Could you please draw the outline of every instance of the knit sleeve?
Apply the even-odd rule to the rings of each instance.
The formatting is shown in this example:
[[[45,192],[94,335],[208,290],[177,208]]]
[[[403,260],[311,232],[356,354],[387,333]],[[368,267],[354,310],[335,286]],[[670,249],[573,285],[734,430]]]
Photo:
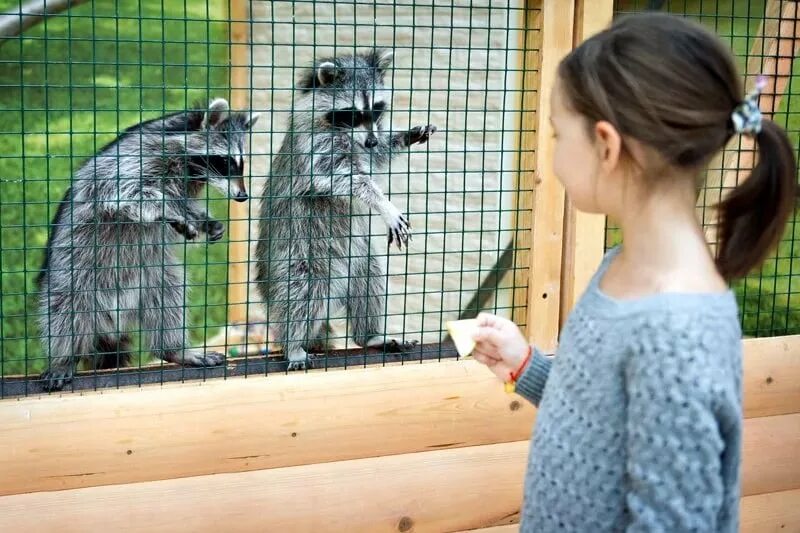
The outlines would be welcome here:
[[[547,381],[552,363],[552,359],[547,357],[541,352],[537,348],[533,347],[531,360],[517,381],[516,386],[516,391],[522,396],[538,407],[541,400],[544,388]]]
[[[627,440],[628,508],[630,513],[629,532],[650,531],[717,531],[721,511],[727,498],[722,460],[726,445],[725,427],[736,423],[719,416],[719,412],[730,412],[720,405],[735,403],[735,379],[725,366],[731,351],[737,349],[728,338],[715,336],[713,331],[703,330],[701,325],[687,323],[678,329],[662,323],[642,330],[633,341],[633,348],[625,365],[625,378],[628,406]]]

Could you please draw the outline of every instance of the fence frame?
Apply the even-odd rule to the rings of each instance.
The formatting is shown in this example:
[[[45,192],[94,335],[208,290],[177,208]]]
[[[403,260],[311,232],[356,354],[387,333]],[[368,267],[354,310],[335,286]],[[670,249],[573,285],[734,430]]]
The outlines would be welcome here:
[[[134,527],[149,530],[284,530],[457,531],[482,528],[510,532],[518,520],[524,470],[535,409],[517,396],[507,395],[494,376],[474,360],[397,364],[359,369],[194,382],[0,400],[0,473],[0,515],[9,529],[103,530]],[[800,467],[794,452],[800,448],[800,335],[745,340],[744,383],[745,437],[743,467],[742,531],[800,527]],[[528,338],[547,349],[555,347],[560,323],[598,264],[604,247],[604,220],[574,211],[550,169],[552,150],[546,113],[548,90],[525,92],[523,109],[535,109],[535,133],[522,131],[521,148],[534,165],[523,167],[521,179],[533,182],[532,238],[538,253],[531,255],[527,315],[541,319],[529,323]],[[540,82],[549,86],[559,58],[573,46],[611,20],[613,0],[527,0],[526,23],[541,15],[542,27],[534,44],[541,52]],[[246,243],[246,225],[231,225],[231,238]],[[242,22],[243,2],[231,1],[231,17]],[[234,68],[235,88],[246,86],[246,72]],[[246,281],[246,273],[233,269],[231,283]],[[246,37],[244,22],[232,34],[238,39]],[[242,307],[233,307],[231,318],[241,318]],[[234,66],[245,55],[236,47]],[[341,407],[331,417],[331,404]]]

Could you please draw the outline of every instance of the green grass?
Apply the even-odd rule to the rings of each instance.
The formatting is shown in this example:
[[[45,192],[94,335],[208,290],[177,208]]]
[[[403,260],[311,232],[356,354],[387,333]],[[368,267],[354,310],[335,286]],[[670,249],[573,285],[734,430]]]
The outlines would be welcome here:
[[[228,39],[224,0],[129,2],[95,0],[27,31],[22,39],[11,40],[0,46],[0,192],[0,317],[0,352],[0,374],[35,373],[43,370],[42,350],[38,337],[35,276],[39,269],[52,215],[69,182],[71,171],[123,129],[139,121],[184,108],[212,96],[228,96]],[[193,342],[200,342],[226,320],[227,245],[225,240],[213,245],[193,244],[186,246],[187,284],[194,286],[188,303]],[[211,211],[218,219],[227,219],[227,203],[212,192]],[[18,5],[17,0],[0,0],[0,11]]]
[[[800,243],[794,243],[798,221],[795,216],[790,222],[776,253],[766,262],[760,271],[736,283],[734,287],[739,302],[744,334],[750,336],[770,336],[800,333],[800,293],[794,280],[800,273]],[[744,71],[747,55],[758,32],[764,9],[764,1],[729,0],[707,1],[698,0],[674,1],[665,3],[672,13],[684,14],[710,27],[726,40],[736,55],[739,68]],[[797,147],[800,130],[800,80],[793,74],[788,92],[773,120],[786,129],[793,142]],[[625,10],[640,8],[646,3],[641,0],[637,2],[619,2],[619,9],[626,3]],[[609,228],[607,242],[609,246],[619,241],[620,237],[615,229]]]

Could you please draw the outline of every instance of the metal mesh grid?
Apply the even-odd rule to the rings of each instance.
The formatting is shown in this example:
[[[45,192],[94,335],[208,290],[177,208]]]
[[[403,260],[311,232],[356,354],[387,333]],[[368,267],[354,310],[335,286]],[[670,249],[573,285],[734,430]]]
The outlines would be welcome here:
[[[265,309],[254,287],[254,252],[260,204],[271,163],[285,135],[300,72],[322,55],[341,55],[381,46],[394,50],[394,62],[386,76],[392,101],[391,126],[399,131],[432,122],[439,130],[429,142],[394,158],[387,172],[373,174],[380,188],[411,221],[414,233],[408,251],[387,250],[385,224],[374,216],[369,227],[379,255],[388,266],[385,323],[387,334],[420,341],[430,353],[418,350],[404,360],[440,357],[445,321],[474,315],[479,308],[511,317],[519,269],[527,268],[514,258],[531,247],[521,238],[531,228],[513,225],[525,209],[520,181],[520,103],[524,91],[522,71],[538,68],[526,63],[521,44],[534,28],[525,28],[522,1],[455,2],[445,5],[415,2],[248,2],[244,20],[233,20],[228,0],[163,0],[137,3],[98,1],[74,7],[0,44],[0,97],[4,111],[0,119],[0,329],[0,375],[36,378],[47,366],[41,343],[35,278],[41,265],[50,225],[76,168],[127,127],[219,97],[230,98],[231,22],[245,22],[250,37],[247,92],[251,111],[262,113],[247,143],[249,251],[247,323],[262,323]],[[232,257],[228,232],[217,244],[179,242],[174,248],[185,270],[187,328],[191,347],[202,346],[230,326],[228,297]],[[132,333],[135,378],[121,379],[122,372],[87,372],[89,379],[65,388],[89,388],[187,378],[261,373],[286,367],[265,362],[264,355],[253,355],[236,364],[210,369],[172,368],[153,360],[145,348],[149,332],[137,325]],[[229,226],[229,201],[208,187],[200,198],[214,218]],[[0,396],[39,390],[35,380],[3,379]],[[340,321],[334,321],[330,339],[336,347],[352,347]],[[0,0],[0,11],[16,7],[14,0]],[[323,358],[315,366],[327,366],[329,359]],[[369,362],[386,361],[380,354]]]
[[[658,9],[685,16],[710,27],[733,49],[739,69],[750,83],[758,73],[772,71],[779,84],[785,83],[785,90],[762,95],[762,111],[771,114],[774,121],[785,129],[796,147],[800,130],[800,109],[797,96],[797,84],[792,69],[794,37],[786,32],[787,22],[793,25],[792,21],[785,18],[787,5],[793,2],[734,0],[693,0],[669,1],[617,0],[615,6],[615,16],[652,9]],[[760,270],[733,285],[740,305],[741,323],[745,336],[774,336],[800,333],[800,295],[793,278],[800,270],[800,257],[795,240],[797,220],[793,217],[778,248]],[[708,170],[708,179],[705,189],[701,192],[699,206],[705,222],[710,214],[706,207],[715,203],[721,194],[735,186],[739,179],[747,175],[747,161],[740,155],[752,149],[736,138],[723,152],[723,156],[713,161]],[[616,228],[608,225],[606,247],[619,242],[620,236]],[[778,28],[784,20],[784,29]],[[742,172],[737,172],[740,163]]]

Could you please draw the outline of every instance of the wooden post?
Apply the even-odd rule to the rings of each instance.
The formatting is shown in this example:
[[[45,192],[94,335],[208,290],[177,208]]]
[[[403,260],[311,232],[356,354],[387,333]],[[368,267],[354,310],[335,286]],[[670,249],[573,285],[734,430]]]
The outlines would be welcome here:
[[[601,262],[605,249],[605,216],[601,214],[588,214],[577,211],[567,197],[565,205],[565,227],[564,232],[563,273],[560,312],[560,326],[564,323],[569,313]],[[602,30],[612,21],[614,0],[575,0],[575,20],[573,45],[577,46],[588,37]]]
[[[230,220],[228,225],[229,251],[228,308],[228,323],[246,322],[247,312],[249,268],[249,217],[250,201],[242,203],[230,202]],[[231,104],[232,108],[240,110],[249,108],[248,78],[249,74],[248,13],[249,2],[245,0],[229,0],[229,26],[231,66],[230,70]],[[247,190],[252,198],[253,190]]]
[[[542,0],[542,20],[541,29],[542,37],[540,79],[536,120],[536,142],[534,183],[533,234],[530,268],[531,275],[528,293],[527,337],[544,351],[555,351],[558,336],[561,289],[565,193],[552,170],[552,163],[554,152],[554,141],[549,120],[551,92],[555,81],[558,63],[572,49],[575,7],[573,3],[560,0]]]
[[[758,74],[764,75],[768,81],[760,99],[760,109],[766,118],[771,118],[777,110],[791,76],[793,59],[800,48],[800,24],[798,24],[798,6],[796,1],[769,0],[765,7],[765,17],[749,55],[745,75],[745,85],[747,91],[751,90]],[[705,187],[699,203],[699,216],[706,227],[706,238],[714,246],[716,242],[716,213],[714,208],[724,196],[725,191],[734,188],[739,182],[747,177],[753,167],[755,154],[753,141],[749,137],[735,135],[726,148],[725,155],[721,153],[710,163]]]
[[[528,302],[528,290],[532,275],[529,269],[531,262],[531,251],[524,248],[532,248],[532,193],[535,176],[536,160],[538,89],[540,85],[539,69],[541,64],[542,31],[541,2],[527,1],[526,8],[522,12],[522,29],[519,46],[522,51],[519,67],[522,73],[522,85],[520,111],[518,180],[515,189],[517,194],[512,225],[514,232],[513,242],[515,250],[514,265],[514,293],[512,299],[512,320],[519,325],[526,335],[529,323]]]

